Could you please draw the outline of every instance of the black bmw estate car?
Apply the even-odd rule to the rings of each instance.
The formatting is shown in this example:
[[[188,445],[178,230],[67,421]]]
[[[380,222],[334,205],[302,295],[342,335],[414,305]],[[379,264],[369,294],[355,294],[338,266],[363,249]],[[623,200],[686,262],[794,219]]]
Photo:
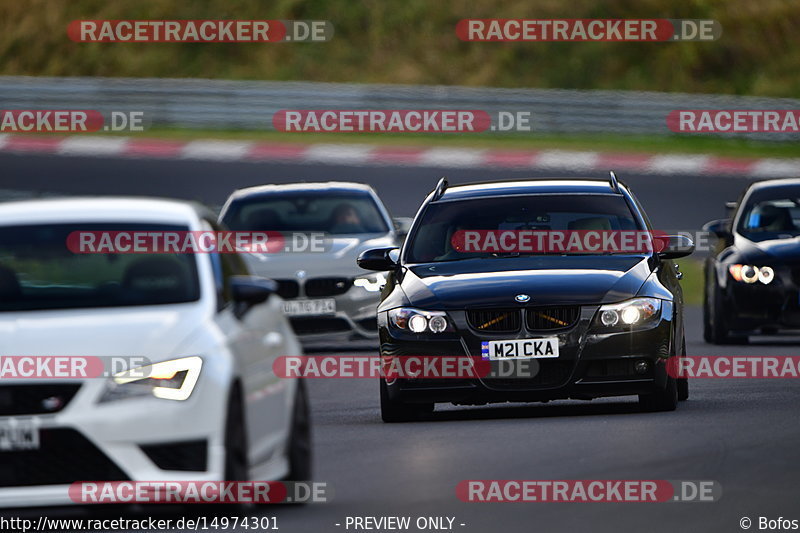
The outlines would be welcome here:
[[[691,254],[695,246],[688,238],[667,235],[662,247],[635,251],[594,250],[562,251],[541,247],[532,251],[464,250],[458,237],[471,229],[477,236],[497,232],[572,232],[580,235],[635,231],[651,233],[652,227],[636,197],[612,173],[610,180],[556,179],[473,183],[449,187],[444,177],[420,207],[402,249],[383,248],[364,251],[357,262],[364,269],[389,272],[378,311],[381,356],[466,356],[487,359],[493,370],[487,375],[461,379],[420,379],[392,376],[380,379],[381,414],[385,422],[409,421],[431,412],[438,401],[464,405],[480,405],[492,402],[526,402],[636,395],[643,409],[654,411],[675,410],[678,400],[688,398],[688,383],[670,377],[665,364],[672,357],[685,355],[682,296],[678,266],[671,259]],[[534,359],[533,372],[512,373],[494,372],[494,366]]]
[[[703,227],[718,236],[717,246],[705,266],[704,337],[707,342],[717,344],[746,342],[750,334],[773,334],[783,330],[800,330],[800,179],[758,181],[745,189],[739,200],[729,205],[733,210],[731,218],[712,221]]]

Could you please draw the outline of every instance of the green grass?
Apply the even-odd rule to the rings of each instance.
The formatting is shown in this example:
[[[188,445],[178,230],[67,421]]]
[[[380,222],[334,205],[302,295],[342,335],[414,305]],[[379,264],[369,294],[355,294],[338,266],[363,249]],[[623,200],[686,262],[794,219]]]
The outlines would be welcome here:
[[[399,146],[433,146],[520,150],[556,149],[581,151],[703,154],[731,157],[800,157],[800,142],[758,142],[745,140],[694,136],[690,138],[678,136],[572,135],[498,136],[458,134],[454,135],[329,133],[293,133],[270,131],[243,131],[200,129],[174,129],[156,128],[134,135],[151,138],[178,139],[211,139],[298,143],[358,143]]]
[[[702,305],[704,289],[703,268],[703,261],[701,260],[689,257],[675,261],[680,265],[680,270],[684,275],[681,284],[683,290],[685,305],[694,305],[698,306]]]

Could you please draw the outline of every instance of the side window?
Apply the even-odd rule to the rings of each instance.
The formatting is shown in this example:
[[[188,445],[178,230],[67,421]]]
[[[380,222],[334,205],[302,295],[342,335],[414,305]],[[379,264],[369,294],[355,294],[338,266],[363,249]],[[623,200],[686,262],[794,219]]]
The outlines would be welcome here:
[[[220,310],[225,308],[232,302],[230,282],[231,276],[240,275],[249,275],[250,273],[242,257],[238,254],[226,254],[210,253],[210,258],[217,291],[218,303],[217,308]],[[217,232],[222,231],[219,225],[214,221],[204,219],[210,230]]]

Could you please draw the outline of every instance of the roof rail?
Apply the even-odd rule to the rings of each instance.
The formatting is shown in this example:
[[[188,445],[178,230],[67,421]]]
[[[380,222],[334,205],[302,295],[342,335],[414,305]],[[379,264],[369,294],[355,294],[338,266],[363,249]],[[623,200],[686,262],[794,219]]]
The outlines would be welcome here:
[[[437,184],[432,197],[431,201],[436,201],[442,197],[444,193],[448,186],[448,182],[446,177],[442,177]]]
[[[609,171],[611,188],[616,192],[621,192],[620,190],[618,181],[615,173],[612,169],[612,171]]]

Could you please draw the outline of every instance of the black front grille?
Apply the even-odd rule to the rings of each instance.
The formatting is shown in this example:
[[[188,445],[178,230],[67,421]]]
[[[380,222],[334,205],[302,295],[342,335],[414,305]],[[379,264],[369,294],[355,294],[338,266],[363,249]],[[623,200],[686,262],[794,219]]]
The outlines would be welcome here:
[[[278,290],[277,292],[280,297],[284,299],[292,299],[298,297],[299,293],[299,285],[297,281],[291,280],[280,279],[278,280],[274,280],[278,285]]]
[[[349,278],[339,277],[333,277],[329,278],[316,278],[310,279],[306,282],[304,287],[306,295],[310,297],[319,297],[341,295],[348,291],[353,284],[353,280]]]
[[[573,326],[578,320],[580,316],[580,306],[568,306],[566,307],[554,307],[530,308],[526,310],[526,322],[528,330],[543,330],[567,328]]]
[[[535,375],[531,377],[519,378],[486,378],[484,381],[490,388],[506,390],[523,390],[541,387],[555,387],[560,385],[567,381],[571,374],[575,363],[571,361],[561,361],[542,359],[538,359],[538,369]]]
[[[467,319],[471,327],[479,331],[492,332],[514,332],[519,330],[521,325],[520,310],[516,309],[477,309],[475,310],[467,310]]]
[[[364,329],[369,331],[373,331],[373,332],[378,330],[377,318],[373,317],[374,318],[370,318],[358,320],[358,325]]]
[[[0,388],[0,416],[30,415],[55,413],[63,409],[73,398],[80,388],[81,384],[2,384]]]
[[[164,470],[187,471],[205,471],[207,467],[208,446],[206,440],[197,440],[193,441],[177,442],[165,444],[155,444],[139,445],[143,451],[159,468]]]
[[[290,322],[296,334],[300,335],[322,333],[327,333],[342,332],[352,330],[349,324],[344,318],[330,317],[291,317]]]
[[[40,448],[36,450],[20,450],[0,452],[2,459],[0,463],[0,487],[48,485],[65,484],[86,480],[97,481],[124,481],[129,478],[120,469],[93,444],[77,431],[65,428],[40,430]]]

